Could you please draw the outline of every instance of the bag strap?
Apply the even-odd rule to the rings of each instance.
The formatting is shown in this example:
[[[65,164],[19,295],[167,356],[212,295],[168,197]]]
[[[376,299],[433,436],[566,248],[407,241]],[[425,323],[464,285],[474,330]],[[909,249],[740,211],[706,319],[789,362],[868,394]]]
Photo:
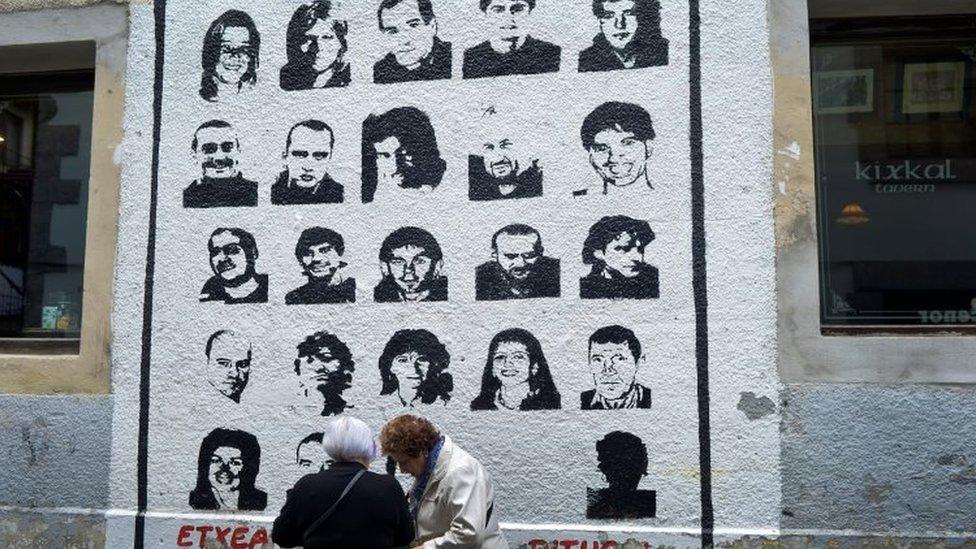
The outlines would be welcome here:
[[[334,512],[340,503],[356,483],[365,473],[367,469],[362,469],[354,475],[352,479],[349,481],[340,495],[333,505],[327,510],[313,523],[306,529],[303,536],[303,540],[307,539],[311,532],[315,530],[323,524]]]

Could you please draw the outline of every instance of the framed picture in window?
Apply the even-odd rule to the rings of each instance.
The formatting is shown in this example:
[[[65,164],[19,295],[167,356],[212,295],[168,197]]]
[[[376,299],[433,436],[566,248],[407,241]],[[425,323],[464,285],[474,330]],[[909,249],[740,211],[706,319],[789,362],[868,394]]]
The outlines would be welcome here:
[[[814,73],[814,85],[813,96],[816,114],[837,114],[874,112],[874,69],[863,69],[820,71]]]
[[[964,59],[931,59],[906,61],[902,64],[901,78],[902,79],[900,107],[902,115],[925,115],[962,116],[966,106],[967,94],[968,62]]]

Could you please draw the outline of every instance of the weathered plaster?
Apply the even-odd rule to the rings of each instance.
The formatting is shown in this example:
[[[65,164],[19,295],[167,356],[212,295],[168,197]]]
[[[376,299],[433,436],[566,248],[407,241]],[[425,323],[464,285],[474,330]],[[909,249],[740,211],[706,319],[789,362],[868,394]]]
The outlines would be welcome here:
[[[29,11],[51,9],[76,8],[99,5],[100,4],[112,4],[123,5],[128,4],[133,1],[148,2],[152,0],[0,0],[0,12]]]

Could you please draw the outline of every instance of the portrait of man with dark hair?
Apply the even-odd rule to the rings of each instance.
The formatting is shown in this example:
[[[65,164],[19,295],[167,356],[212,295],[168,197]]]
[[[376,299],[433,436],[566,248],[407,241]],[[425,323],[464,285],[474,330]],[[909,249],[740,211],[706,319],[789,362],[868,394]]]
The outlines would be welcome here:
[[[308,399],[321,400],[321,416],[338,415],[352,408],[343,397],[343,392],[351,386],[354,363],[352,355],[346,344],[333,334],[325,331],[319,331],[305,338],[297,347],[297,357],[294,362],[294,370],[298,378],[300,396]]]
[[[647,448],[640,438],[630,433],[619,431],[613,431],[597,442],[596,447],[599,469],[606,479],[608,487],[599,489],[587,488],[587,503],[586,518],[591,519],[627,519],[656,517],[656,491],[638,489],[640,480],[647,475],[648,459]]]
[[[561,47],[532,37],[529,33],[529,25],[537,0],[479,0],[479,8],[483,12],[485,25],[490,35],[489,39],[465,51],[463,58],[463,78],[468,79],[523,74],[536,74],[558,72],[560,64]]]
[[[479,394],[471,403],[471,410],[540,410],[559,409],[561,405],[561,397],[554,384],[548,364],[539,342],[533,334],[521,328],[511,328],[498,333],[490,343]]]
[[[329,460],[323,446],[324,434],[320,432],[310,434],[302,439],[296,448],[296,464],[302,476],[320,471],[324,468]]]
[[[635,104],[619,102],[607,102],[597,107],[585,118],[580,131],[582,145],[589,155],[589,161],[599,178],[598,186],[591,185],[574,192],[574,196],[599,195],[625,195],[641,199],[646,197],[646,192],[653,188],[647,169],[647,164],[653,152],[652,140],[656,137],[650,116],[646,110]]]
[[[592,266],[590,273],[580,279],[580,297],[586,299],[646,299],[659,297],[658,269],[646,262],[645,247],[656,238],[647,221],[635,219],[621,215],[604,217],[592,226],[584,243],[582,254],[583,264]]]
[[[581,410],[630,409],[650,409],[652,403],[651,390],[636,382],[636,374],[644,363],[640,342],[632,330],[618,325],[613,325],[598,329],[589,337],[588,356],[589,369],[594,383],[594,389],[581,392]]]
[[[260,469],[261,450],[256,437],[244,431],[219,428],[210,432],[202,441],[198,456],[196,487],[189,493],[189,504],[192,509],[201,510],[261,511],[267,506],[267,494],[254,486]]]
[[[335,13],[335,3],[330,0],[314,0],[298,6],[288,24],[286,34],[286,49],[287,61],[280,71],[280,86],[282,90],[289,91],[348,86],[351,79],[351,67],[345,57],[348,47],[347,39],[348,22]]]
[[[295,255],[308,280],[306,284],[287,293],[285,300],[286,304],[350,303],[355,302],[356,280],[345,275],[346,263],[342,260],[345,250],[344,239],[338,232],[322,227],[312,227],[303,231],[295,247]]]
[[[447,165],[441,156],[433,127],[427,115],[415,107],[399,107],[378,115],[371,114],[363,121],[362,152],[362,202],[369,203],[380,197],[390,200],[395,200],[403,196],[427,194],[440,184]]]
[[[268,275],[256,273],[255,264],[258,257],[258,251],[255,239],[251,233],[239,228],[218,228],[211,235],[208,242],[210,264],[213,274],[206,282],[201,290],[200,302],[221,301],[227,304],[252,303],[266,303],[268,299]]]
[[[432,404],[438,401],[445,405],[450,400],[453,389],[453,378],[447,370],[450,363],[450,356],[444,344],[432,333],[423,329],[408,329],[397,331],[386,345],[379,359],[378,365],[382,382],[381,396],[396,394],[402,406],[413,407],[422,404]]]
[[[235,95],[253,87],[256,82],[259,63],[260,37],[253,20],[248,14],[238,10],[230,10],[225,12],[210,25],[204,38],[201,57],[202,76],[199,93],[203,99],[214,102]]]
[[[518,127],[509,117],[498,113],[493,106],[483,113],[481,120],[481,139],[477,153],[468,156],[469,199],[475,201],[524,198],[543,196],[543,173],[538,157],[529,153],[523,128]]]
[[[191,146],[194,159],[200,167],[202,176],[183,190],[183,207],[188,208],[241,207],[256,206],[258,184],[245,178],[241,172],[238,160],[240,145],[236,131],[229,123],[221,120],[211,120],[200,125],[194,134]]]
[[[319,120],[307,120],[295,124],[289,131],[283,156],[285,167],[271,188],[271,203],[280,205],[342,203],[344,196],[344,187],[331,177],[329,170],[332,162],[335,138],[332,128],[327,124]]]
[[[476,300],[496,300],[519,299],[560,296],[560,260],[544,256],[544,248],[540,233],[535,229],[525,224],[511,224],[500,229],[492,236],[492,260],[480,265],[476,269]]]
[[[241,395],[247,386],[251,369],[252,349],[250,341],[243,335],[230,330],[220,330],[213,333],[207,340],[205,351],[207,359],[206,368],[208,384],[221,394],[236,403],[240,402]]]
[[[592,45],[579,54],[578,72],[605,71],[623,69],[633,69],[667,65],[669,54],[669,42],[661,34],[660,0],[592,0],[592,11],[599,24],[600,32],[594,37]]]
[[[448,300],[448,279],[441,274],[443,267],[443,257],[440,245],[430,233],[417,227],[403,227],[392,232],[381,244],[379,259],[382,278],[380,282],[374,289],[374,300],[379,303],[395,302],[444,301]]]
[[[438,23],[430,0],[382,0],[377,11],[378,25],[388,44],[388,53],[374,65],[374,82],[379,84],[450,79],[452,66],[452,43],[441,40],[438,36]]]

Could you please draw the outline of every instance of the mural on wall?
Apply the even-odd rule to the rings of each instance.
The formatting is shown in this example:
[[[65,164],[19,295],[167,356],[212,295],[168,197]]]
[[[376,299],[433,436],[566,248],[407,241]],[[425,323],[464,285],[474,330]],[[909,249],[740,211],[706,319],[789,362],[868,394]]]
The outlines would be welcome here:
[[[512,224],[499,229],[492,237],[491,245],[492,249],[491,260],[478,266],[476,270],[476,300],[502,300],[560,296],[560,260],[544,255],[545,250],[540,233],[532,227],[524,224]]]
[[[430,0],[382,0],[377,10],[378,28],[383,35],[387,52],[373,67],[374,82],[378,84],[449,79],[452,72],[452,44],[438,37],[438,23]]]
[[[295,256],[307,279],[307,283],[286,293],[285,304],[355,303],[356,280],[345,273],[347,265],[342,259],[345,252],[345,243],[343,237],[333,230],[321,227],[311,227],[302,232],[295,247]]]
[[[260,47],[260,36],[253,20],[248,14],[238,10],[229,10],[213,21],[206,33],[203,44],[201,58],[202,73],[199,93],[203,99],[213,102],[235,96],[253,87],[257,81]]]
[[[448,278],[441,274],[444,264],[442,250],[435,237],[425,230],[417,227],[404,227],[394,231],[383,240],[379,253],[380,267],[383,277],[379,284],[374,288],[374,300],[379,303],[429,301],[446,301],[448,297]]]
[[[324,433],[320,432],[316,432],[308,435],[302,439],[296,447],[295,458],[295,463],[301,476],[316,472],[326,467],[330,462],[324,449],[323,444]]]
[[[411,407],[438,403],[446,406],[454,389],[453,375],[446,371],[450,364],[450,355],[445,345],[432,333],[423,329],[405,329],[396,332],[386,344],[379,358],[378,365],[382,384],[381,395],[395,395],[402,406]]]
[[[271,188],[271,203],[280,205],[303,204],[327,204],[344,202],[344,187],[332,178],[329,172],[335,141],[334,133],[331,127],[323,121],[311,119],[297,123],[289,130],[283,155],[285,167]]]
[[[206,208],[248,206],[256,206],[258,183],[245,178],[240,169],[238,160],[240,145],[237,133],[231,124],[222,120],[211,120],[200,125],[194,133],[192,144],[193,157],[200,167],[201,177],[193,181],[183,192],[183,206],[187,208]]]
[[[548,410],[561,408],[561,398],[554,382],[540,343],[534,335],[525,329],[517,328],[510,328],[499,333],[491,340],[482,377],[480,392],[471,403],[471,410],[495,410],[499,409],[522,410]]]
[[[406,197],[426,195],[439,186],[446,169],[446,162],[441,156],[434,130],[428,115],[414,107],[398,107],[378,115],[371,114],[364,121],[362,127],[362,202],[367,203],[375,201],[390,202]]]
[[[588,361],[593,380],[594,388],[581,393],[580,397],[582,410],[622,409],[635,408],[647,409],[651,408],[651,390],[637,382],[636,377],[638,371],[645,363],[640,343],[633,331],[618,324],[601,328],[594,332],[589,339]]]
[[[599,470],[605,477],[608,487],[599,489],[587,488],[587,518],[602,519],[617,519],[655,517],[656,513],[656,491],[637,488],[641,479],[647,475],[648,463],[648,455],[646,446],[640,438],[628,432],[612,431],[596,443]]]
[[[212,233],[208,242],[211,269],[214,275],[206,281],[200,292],[199,302],[220,301],[227,304],[248,303],[264,303],[268,301],[268,275],[256,273],[255,264],[258,258],[258,249],[253,234],[239,228],[218,228]]]
[[[605,0],[592,2],[593,14],[599,22],[600,32],[594,37],[592,45],[579,53],[578,72],[606,71],[622,69],[635,69],[668,64],[669,46],[668,40],[662,36],[660,25],[660,2],[656,0]]]
[[[208,384],[220,394],[236,403],[240,402],[241,395],[247,386],[251,371],[252,349],[250,341],[243,335],[230,330],[218,330],[209,337],[206,344],[205,352],[207,359],[206,367]]]
[[[653,152],[652,142],[655,137],[655,133],[650,115],[645,109],[635,104],[620,102],[607,102],[597,107],[584,119],[580,132],[582,146],[588,152],[590,164],[599,177],[598,186],[591,185],[573,192],[574,196],[627,195],[634,199],[648,198],[647,191],[653,189],[647,169],[647,164]]]
[[[489,107],[481,117],[481,138],[478,152],[468,156],[468,178],[469,186],[468,195],[470,200],[493,200],[538,197],[543,195],[543,176],[540,159],[529,151],[520,127],[510,116],[499,114],[495,107]]]
[[[294,371],[298,378],[299,395],[320,407],[322,416],[338,415],[353,407],[344,399],[343,394],[351,385],[355,364],[348,346],[334,334],[321,331],[310,335],[297,345],[297,357],[294,361]]]
[[[238,430],[219,428],[210,432],[201,442],[198,459],[196,487],[189,493],[189,504],[193,509],[206,510],[260,511],[265,509],[267,502],[267,494],[255,486],[260,467],[261,451],[257,438],[252,434]]]
[[[345,58],[348,48],[347,38],[348,22],[344,19],[335,16],[333,2],[329,0],[316,0],[309,3],[301,4],[295,11],[288,24],[286,39],[287,63],[280,71],[280,88],[289,91],[348,86],[351,79],[351,65]]]
[[[489,39],[465,51],[463,59],[463,78],[480,78],[522,74],[536,74],[556,72],[560,66],[561,48],[551,43],[535,38],[529,34],[528,29],[537,0],[479,0],[479,7],[483,14],[483,28]]]
[[[586,299],[646,299],[659,297],[658,276],[657,268],[647,263],[645,255],[646,246],[655,239],[655,235],[648,222],[620,215],[603,217],[591,227],[584,243],[582,254],[583,263],[591,267],[590,273],[580,279],[580,297]]]

